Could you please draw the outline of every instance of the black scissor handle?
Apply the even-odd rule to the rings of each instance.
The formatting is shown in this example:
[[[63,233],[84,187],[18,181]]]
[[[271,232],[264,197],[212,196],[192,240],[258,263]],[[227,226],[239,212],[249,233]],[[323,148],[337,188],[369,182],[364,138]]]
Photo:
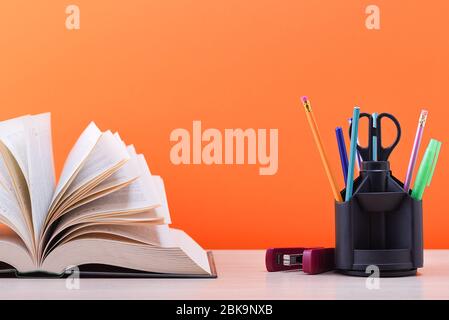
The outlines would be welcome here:
[[[401,128],[398,120],[392,115],[388,113],[382,113],[377,116],[376,126],[377,134],[377,145],[378,153],[377,157],[378,161],[387,161],[391,153],[396,146],[399,142],[401,137]],[[397,131],[396,139],[392,144],[387,147],[383,147],[382,143],[381,122],[382,118],[388,118],[393,122],[396,127]]]
[[[357,142],[357,149],[363,161],[368,161],[372,159],[373,159],[372,152],[372,139],[370,138],[368,140],[368,146],[364,147],[360,146]],[[368,118],[369,123],[368,126],[368,137],[372,137],[371,136],[372,132],[373,122],[371,115],[368,113],[360,113],[359,118],[360,119],[364,117]],[[352,121],[349,127],[349,136],[351,140],[352,132]],[[360,129],[360,124],[359,126],[359,131]]]

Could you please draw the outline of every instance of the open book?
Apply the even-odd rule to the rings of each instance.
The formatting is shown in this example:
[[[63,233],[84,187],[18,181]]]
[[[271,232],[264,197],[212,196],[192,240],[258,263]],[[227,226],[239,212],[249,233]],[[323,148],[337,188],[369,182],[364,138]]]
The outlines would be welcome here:
[[[123,142],[118,133],[100,131],[94,123],[90,123],[78,139],[67,157],[57,185],[55,179],[52,145],[50,114],[29,115],[0,122],[0,261],[14,269],[18,275],[42,273],[60,275],[73,266],[90,266],[101,273],[110,270],[122,270],[160,274],[214,276],[213,260],[210,255],[185,233],[168,227],[171,222],[163,182],[159,176],[152,175],[143,155],[137,153],[134,147]]]

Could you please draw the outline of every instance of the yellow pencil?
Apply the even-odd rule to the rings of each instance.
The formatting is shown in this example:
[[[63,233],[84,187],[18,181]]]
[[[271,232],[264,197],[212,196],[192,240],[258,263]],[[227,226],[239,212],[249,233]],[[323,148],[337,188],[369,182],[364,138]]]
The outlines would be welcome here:
[[[333,194],[336,201],[341,202],[343,201],[341,195],[339,191],[333,174],[330,168],[327,156],[325,152],[315,119],[310,103],[306,97],[302,97],[302,101],[305,109],[306,116],[314,137],[315,142],[318,148],[321,159],[327,176],[332,189]]]

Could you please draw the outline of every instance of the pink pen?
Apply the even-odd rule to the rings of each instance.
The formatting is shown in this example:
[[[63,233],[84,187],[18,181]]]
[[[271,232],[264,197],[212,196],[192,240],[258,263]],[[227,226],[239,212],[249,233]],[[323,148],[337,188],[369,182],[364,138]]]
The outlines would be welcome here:
[[[420,115],[417,129],[414,142],[412,151],[408,167],[404,184],[404,191],[409,192],[414,169],[417,158],[420,145],[426,120],[428,115],[428,111],[424,109],[423,108]]]

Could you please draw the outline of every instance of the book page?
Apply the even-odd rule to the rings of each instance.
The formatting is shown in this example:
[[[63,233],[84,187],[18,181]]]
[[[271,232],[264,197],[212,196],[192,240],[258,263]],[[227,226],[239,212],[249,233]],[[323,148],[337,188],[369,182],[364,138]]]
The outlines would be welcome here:
[[[176,247],[176,243],[171,236],[169,228],[167,225],[155,225],[143,223],[138,223],[134,224],[123,225],[105,224],[96,224],[82,225],[70,231],[70,238],[65,238],[64,243],[81,235],[96,234],[100,233],[116,235],[122,237],[150,245],[162,247]]]
[[[75,209],[73,212],[98,213],[113,212],[123,212],[154,208],[162,204],[160,198],[152,189],[148,188],[148,181],[141,174],[133,183],[123,188],[85,205]],[[155,188],[153,184],[153,189]]]
[[[64,234],[55,241],[51,241],[44,251],[46,256],[54,248],[62,243],[67,242],[79,236],[91,234],[95,238],[97,234],[110,234],[129,239],[150,245],[164,247],[176,247],[176,244],[170,234],[168,226],[163,224],[136,223],[130,224],[115,224],[93,223],[82,223],[69,228]]]
[[[170,216],[168,210],[168,206],[166,202],[165,193],[164,187],[162,179],[158,176],[152,176],[149,168],[147,162],[142,154],[137,155],[140,166],[140,178],[142,191],[152,201],[156,202],[163,207],[154,211],[160,217],[164,218],[164,223],[171,223]]]
[[[155,208],[143,211],[114,213],[110,213],[98,215],[84,216],[81,221],[88,222],[96,223],[115,224],[124,224],[143,223],[160,224],[164,224],[163,218],[156,216]]]
[[[136,155],[128,152],[130,159],[126,163],[110,176],[101,182],[96,186],[90,190],[76,198],[70,206],[65,208],[61,215],[82,205],[86,204],[99,198],[107,195],[120,189],[121,188],[125,187],[134,181],[139,177],[139,167]]]
[[[97,143],[101,135],[101,132],[95,124],[96,123],[91,122],[83,132],[78,139],[75,144],[72,148],[64,164],[62,172],[60,176],[59,181],[55,189],[54,195],[51,203],[50,212],[55,204],[67,187],[72,178],[74,179],[78,170],[91,152],[94,147]]]
[[[153,246],[132,241],[122,241],[120,237],[108,236],[101,236],[94,238],[87,236],[81,236],[58,246],[52,251],[49,254],[43,262],[42,269],[48,272],[57,273],[61,273],[69,266],[86,264],[87,263],[97,263],[150,272],[195,275],[211,275],[211,268],[208,261],[207,252],[201,249],[199,251],[192,247],[165,247]],[[180,235],[180,237],[188,237],[187,235]],[[189,241],[183,238],[183,242]],[[188,251],[191,248],[192,252]]]
[[[139,169],[136,155],[128,151],[129,147],[127,149],[129,160],[118,170],[90,191],[87,195],[92,195],[111,188],[117,186],[121,185],[130,181],[137,179],[139,176]]]
[[[51,233],[48,237],[45,244],[47,246],[49,242],[61,233],[64,233],[66,229],[78,224],[86,223],[97,224],[101,223],[106,224],[126,224],[139,223],[164,224],[164,218],[159,216],[155,209],[156,208],[140,208],[140,206],[135,206],[129,205],[120,207],[115,205],[115,210],[105,211],[103,206],[97,207],[90,204],[87,206],[83,206],[65,214],[59,219]],[[83,207],[88,207],[87,209]]]
[[[28,176],[27,138],[24,123],[24,119],[31,117],[29,115],[0,122],[0,155],[2,158],[2,170],[7,169],[1,172],[2,176],[1,182],[12,195],[17,202],[22,217],[25,222],[29,234],[34,235],[31,211],[31,205],[27,181]]]
[[[129,185],[135,181],[135,179],[124,182],[121,184],[111,186],[106,189],[102,189],[97,191],[95,187],[93,190],[87,192],[86,194],[81,196],[79,200],[77,199],[74,200],[73,204],[65,208],[60,215],[61,216],[73,210],[86,204],[106,196],[123,188]]]
[[[26,117],[23,119],[26,132],[27,142],[28,186],[31,202],[31,209],[34,233],[36,243],[47,215],[51,200],[54,193],[55,183],[54,163],[53,156],[51,130],[51,119],[49,113]]]
[[[96,200],[76,208],[71,211],[64,214],[61,218],[60,225],[69,221],[81,220],[84,215],[91,217],[97,215],[112,213],[140,212],[158,207],[163,203],[156,186],[155,178],[151,176],[146,168],[146,162],[142,155],[137,155],[139,173],[139,177],[132,183],[114,192]],[[165,210],[160,211],[155,211],[158,217],[165,218]]]
[[[156,186],[159,196],[161,200],[161,206],[154,209],[157,211],[157,215],[163,217],[166,224],[171,224],[171,218],[168,206],[168,203],[166,195],[165,188],[163,180],[160,176],[157,176],[153,175],[152,177]]]
[[[33,241],[26,222],[19,206],[15,198],[8,191],[3,188],[0,188],[0,221],[11,229],[21,238],[30,252],[33,252]]]
[[[0,153],[0,188],[2,188],[11,195],[12,198],[16,199],[16,197],[13,184],[10,176],[5,162],[3,158]]]
[[[64,209],[74,203],[75,199],[80,199],[90,190],[112,175],[124,165],[130,158],[126,147],[116,134],[115,136],[109,131],[102,133],[98,141],[84,162],[80,167],[76,176],[67,186],[67,188],[56,206],[58,212],[54,218],[60,217]]]
[[[81,167],[77,175],[67,189],[66,194],[70,194],[73,193],[84,185],[93,180],[97,177],[115,168],[119,169],[119,166],[124,165],[130,158],[125,146],[110,131],[107,131],[102,134],[97,143]]]
[[[60,240],[67,236],[71,231],[80,227],[85,227],[95,225],[136,225],[140,224],[151,225],[163,225],[163,219],[155,215],[154,209],[137,212],[121,212],[84,215],[74,214],[76,215],[63,216],[45,243],[45,248],[41,251],[45,254],[50,247],[54,247],[54,240],[58,238]]]
[[[181,230],[170,228],[170,232],[173,237],[177,243],[178,246],[199,266],[210,274],[211,273],[211,269],[208,258],[207,253],[198,243],[183,231]]]
[[[12,186],[12,189],[6,189],[7,193],[5,195],[9,195],[9,202],[17,204],[18,212],[25,223],[28,235],[34,239],[34,235],[31,211],[31,203],[27,183],[23,174],[16,160],[8,148],[0,140],[0,156],[7,171],[2,174],[5,178],[6,186]]]
[[[28,163],[27,148],[26,133],[23,119],[30,117],[29,115],[20,117],[0,122],[0,139],[8,149],[11,153],[17,162],[24,176],[26,181],[28,181]]]
[[[76,223],[97,221],[101,216],[101,221],[108,223],[114,223],[131,221],[135,222],[152,221],[159,224],[166,223],[169,219],[168,208],[160,210],[155,208],[160,207],[163,203],[160,193],[157,189],[157,181],[161,182],[161,179],[151,176],[143,154],[136,157],[138,163],[139,177],[130,184],[114,192],[86,204],[78,207],[62,215],[51,235],[47,235],[45,241],[48,245],[48,238],[52,238],[58,233]],[[127,150],[133,155],[133,147]],[[159,188],[163,188],[160,184]]]
[[[0,223],[0,253],[1,261],[6,263],[12,266],[19,271],[25,272],[26,271],[32,271],[38,268],[32,259],[27,249],[22,241],[16,233],[7,226]]]

